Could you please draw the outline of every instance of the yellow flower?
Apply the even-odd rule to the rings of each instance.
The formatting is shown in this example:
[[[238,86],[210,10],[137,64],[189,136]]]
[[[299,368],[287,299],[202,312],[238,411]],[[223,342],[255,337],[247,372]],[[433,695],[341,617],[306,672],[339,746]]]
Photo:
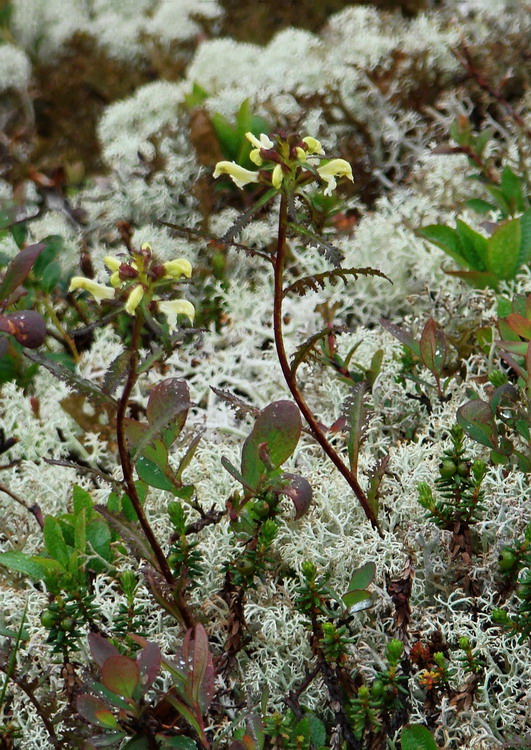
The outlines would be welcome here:
[[[352,169],[350,164],[344,159],[334,159],[322,166],[317,168],[317,172],[322,180],[326,182],[327,186],[324,192],[325,195],[330,196],[337,185],[336,177],[346,177],[352,181],[353,181]]]
[[[260,150],[263,149],[268,150],[273,148],[274,144],[267,135],[262,133],[259,139],[251,132],[246,132],[245,136],[255,148],[251,151],[249,156],[250,160],[258,166],[262,166],[263,161],[260,155]]]
[[[283,172],[281,164],[277,164],[274,168],[271,176],[272,184],[275,189],[279,189],[282,183],[283,179]]]
[[[216,178],[223,174],[229,175],[233,181],[240,189],[250,183],[255,183],[259,181],[259,176],[258,172],[253,172],[242,167],[234,162],[223,161],[216,163],[216,165],[213,177]]]
[[[111,288],[87,278],[74,276],[70,281],[69,292],[79,289],[87,291],[95,298],[98,303],[104,299],[110,299],[114,298],[114,289]]]
[[[136,315],[136,309],[140,303],[144,295],[145,291],[143,285],[136,285],[129,294],[125,307],[126,312],[131,315]]]
[[[187,259],[179,258],[163,263],[163,265],[165,272],[165,277],[173,278],[177,279],[181,276],[185,276],[186,278],[190,278],[192,273],[192,265]]]
[[[119,268],[122,262],[117,258],[110,256],[106,256],[102,259],[104,263],[110,271],[114,272],[118,271]]]
[[[306,136],[301,140],[307,145],[308,149],[308,155],[317,154],[324,154],[324,151],[320,142],[316,139],[310,136]]]
[[[176,328],[177,320],[177,315],[181,314],[187,316],[193,324],[195,313],[195,308],[188,300],[179,300],[159,301],[158,304],[159,309],[167,318],[170,331],[172,331]]]

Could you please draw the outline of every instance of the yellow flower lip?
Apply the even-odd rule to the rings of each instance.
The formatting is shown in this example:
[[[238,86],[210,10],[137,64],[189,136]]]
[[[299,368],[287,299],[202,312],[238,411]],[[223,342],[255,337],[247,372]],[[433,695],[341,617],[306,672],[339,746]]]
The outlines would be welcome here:
[[[165,278],[174,278],[176,279],[182,276],[190,279],[192,272],[192,265],[187,259],[179,258],[163,263],[163,267],[165,271]]]
[[[320,141],[311,136],[307,136],[301,139],[308,147],[308,152],[307,150],[308,155],[317,154],[324,154],[324,151],[320,142]]]
[[[342,159],[334,159],[329,162],[317,168],[317,172],[322,180],[328,184],[324,192],[325,195],[330,196],[337,185],[336,177],[346,177],[354,182],[351,165],[346,160]]]
[[[136,315],[136,309],[140,303],[144,295],[145,291],[143,285],[136,285],[129,294],[125,307],[125,311],[131,315]]]
[[[262,133],[258,139],[252,132],[246,132],[245,136],[255,148],[259,150],[262,149],[268,150],[273,148],[274,144],[266,134]]]
[[[118,271],[119,268],[122,263],[119,259],[112,256],[106,256],[102,259],[104,263],[110,271],[114,272]]]
[[[279,189],[282,183],[283,179],[283,172],[281,164],[277,164],[273,170],[271,177],[273,187],[276,189]]]
[[[195,308],[189,301],[182,299],[178,300],[158,301],[158,309],[166,316],[170,330],[171,332],[176,328],[177,322],[177,315],[184,315],[188,317],[193,324],[193,322],[195,315]]]
[[[115,295],[113,288],[104,285],[84,277],[73,276],[70,281],[69,292],[79,289],[89,292],[95,298],[98,303],[104,299],[113,299]]]
[[[216,178],[223,174],[227,174],[240,189],[250,183],[255,183],[259,181],[259,173],[244,168],[234,162],[222,161],[216,164],[215,170],[213,176]]]

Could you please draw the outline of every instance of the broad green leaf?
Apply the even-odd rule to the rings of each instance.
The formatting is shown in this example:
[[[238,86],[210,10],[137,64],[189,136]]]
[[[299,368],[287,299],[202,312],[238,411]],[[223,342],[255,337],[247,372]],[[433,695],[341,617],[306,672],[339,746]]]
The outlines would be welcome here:
[[[107,689],[124,698],[132,698],[134,692],[140,681],[140,671],[137,663],[128,657],[119,654],[108,657],[105,661],[102,668],[102,683]]]
[[[460,239],[457,231],[448,226],[435,224],[422,227],[419,231],[420,235],[443,250],[460,265],[466,267],[472,268],[467,262],[464,255]]]
[[[425,727],[421,725],[410,725],[403,728],[401,736],[401,746],[402,750],[439,750],[430,731]]]
[[[160,467],[152,461],[142,456],[136,461],[136,468],[139,478],[152,487],[174,493],[175,486],[165,474]]]
[[[345,605],[349,610],[351,614],[368,608],[372,606],[372,595],[370,592],[363,590],[354,590],[346,593],[342,598]]]
[[[297,724],[294,731],[294,735],[298,737],[301,736],[311,743],[312,746],[316,748],[320,748],[326,744],[326,728],[319,718],[312,713],[307,713]]]
[[[495,210],[496,207],[492,204],[482,199],[476,198],[465,200],[465,204],[470,208],[478,213],[482,214],[486,214],[491,211]]]
[[[43,580],[46,576],[46,568],[35,561],[29,556],[19,551],[14,550],[0,553],[0,564],[9,569],[26,575],[35,580]]]
[[[113,559],[113,553],[111,547],[112,536],[111,531],[106,522],[99,518],[94,518],[87,524],[86,531],[86,539],[87,543],[94,551],[98,556],[111,563]],[[95,572],[102,572],[107,569],[102,561],[96,557],[92,557],[88,563],[88,567]]]
[[[464,271],[447,269],[443,269],[447,275],[455,276],[464,280],[470,286],[478,289],[491,288],[496,290],[499,282],[498,278],[494,273],[478,271]]]
[[[486,184],[485,186],[488,191],[494,199],[495,203],[502,213],[504,217],[509,216],[511,212],[511,208],[508,202],[499,187],[492,185]]]
[[[531,210],[527,210],[519,219],[520,223],[521,234],[519,258],[518,259],[519,266],[530,263],[531,261]]]
[[[298,443],[302,428],[300,413],[298,407],[292,402],[285,400],[280,400],[273,403],[263,409],[257,418],[252,431],[245,441],[242,449],[241,472],[246,483],[255,490],[258,486],[261,476],[268,471],[260,456],[265,448],[272,470],[279,468],[292,454]]]
[[[86,510],[83,509],[76,514],[74,529],[74,546],[77,551],[82,554],[86,551]]]
[[[521,224],[519,219],[513,219],[501,224],[487,242],[487,270],[495,274],[500,279],[509,279],[513,278],[519,267],[521,236]]]
[[[74,485],[73,490],[73,508],[74,516],[81,512],[84,508],[87,515],[87,519],[91,517],[93,502],[90,493],[77,485]]]
[[[41,279],[43,274],[50,263],[51,264],[62,251],[64,247],[64,239],[59,235],[49,235],[42,240],[43,249],[37,258],[34,264],[33,269],[34,276],[38,279]]]
[[[524,205],[524,199],[522,187],[522,180],[506,165],[502,171],[500,188],[502,193],[510,208],[510,213],[512,214],[523,211]]]
[[[158,734],[156,737],[160,744],[161,750],[197,750],[197,745],[195,741],[185,735],[170,737],[165,737],[164,735]]]
[[[175,378],[167,378],[152,389],[147,406],[147,414],[149,425],[144,427],[142,435],[134,447],[133,460],[143,453],[144,447],[153,441],[154,437],[161,437],[167,447],[178,437],[186,421],[188,410],[191,405],[188,386],[185,381]]]
[[[151,750],[152,746],[151,742],[145,737],[141,736],[134,737],[123,746],[122,750]]]
[[[91,723],[107,729],[115,729],[119,726],[116,718],[105,703],[95,696],[87,694],[83,694],[77,697],[77,711],[82,717]]]
[[[223,154],[227,159],[232,160],[236,159],[240,143],[240,136],[235,127],[222,115],[218,113],[214,113],[211,117],[211,122],[219,142]]]
[[[172,705],[189,725],[193,728],[198,735],[201,736],[201,728],[197,720],[192,711],[181,699],[176,697],[170,693],[166,693],[163,698]]]
[[[487,244],[487,238],[475,231],[464,222],[458,219],[456,221],[456,230],[460,240],[463,256],[472,270],[483,271],[487,270],[486,264]]]
[[[65,541],[59,521],[54,516],[47,516],[45,519],[43,533],[47,551],[50,556],[61,564],[64,568],[68,568],[69,556],[68,548]]]
[[[0,626],[0,636],[10,638],[18,639],[22,641],[26,641],[30,638],[30,634],[26,630],[22,629],[21,631],[16,631]]]
[[[366,589],[368,585],[370,585],[374,579],[376,572],[376,566],[374,562],[370,561],[355,570],[352,574],[349,584],[348,591],[359,590]]]

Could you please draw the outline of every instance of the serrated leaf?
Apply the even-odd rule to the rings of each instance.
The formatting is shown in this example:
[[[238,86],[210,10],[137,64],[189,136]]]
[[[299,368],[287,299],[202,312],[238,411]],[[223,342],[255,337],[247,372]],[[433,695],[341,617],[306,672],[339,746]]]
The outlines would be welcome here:
[[[118,386],[126,377],[128,370],[131,356],[131,352],[129,349],[125,349],[112,361],[104,375],[103,386],[102,388],[105,393],[112,395]]]
[[[87,694],[78,695],[77,702],[77,711],[82,717],[91,723],[107,729],[115,729],[119,726],[116,718],[105,703],[95,696]]]
[[[402,750],[438,750],[438,747],[430,731],[425,727],[421,725],[410,725],[403,728],[401,736],[401,746]]]
[[[102,667],[102,683],[107,689],[124,698],[132,698],[135,690],[139,683],[140,679],[140,672],[137,663],[125,656],[118,654],[110,656],[106,659]]]
[[[300,413],[298,407],[292,402],[285,400],[280,400],[273,403],[263,409],[257,419],[252,431],[245,441],[242,449],[241,470],[245,483],[255,490],[258,486],[261,478],[266,471],[266,466],[260,457],[261,453],[261,446],[266,446],[268,458],[273,470],[279,468],[291,455],[297,446],[302,428]]]
[[[500,279],[509,279],[513,278],[519,268],[520,258],[521,232],[521,224],[519,219],[513,219],[501,224],[487,242],[487,270],[493,273]]]
[[[349,584],[348,591],[366,589],[373,581],[376,574],[376,566],[374,562],[370,561],[353,571]]]
[[[19,551],[13,550],[0,553],[0,565],[2,565],[10,570],[18,572],[28,576],[35,580],[43,580],[46,576],[46,570],[42,565],[35,561],[29,556]]]
[[[68,547],[67,547],[59,521],[54,516],[46,516],[44,524],[43,533],[46,549],[51,558],[60,563],[65,569],[68,567],[69,557]]]
[[[37,243],[31,245],[20,251],[17,254],[9,264],[0,285],[0,301],[9,296],[16,288],[20,286],[27,277],[40,253],[45,249],[44,243]]]

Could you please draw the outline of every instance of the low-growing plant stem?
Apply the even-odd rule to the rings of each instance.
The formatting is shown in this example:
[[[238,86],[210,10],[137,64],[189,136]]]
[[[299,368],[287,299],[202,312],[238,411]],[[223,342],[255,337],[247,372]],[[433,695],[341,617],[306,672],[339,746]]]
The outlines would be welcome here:
[[[279,215],[278,235],[274,266],[274,299],[273,322],[275,344],[278,358],[285,379],[290,391],[313,435],[324,451],[349,484],[363,509],[366,516],[378,533],[382,535],[376,516],[355,476],[349,469],[327,439],[311,410],[306,403],[298,387],[296,377],[289,364],[285,349],[282,327],[283,280],[286,246],[286,242],[288,219],[288,202],[286,196],[282,193]]]
[[[116,429],[118,449],[123,473],[123,480],[126,484],[128,496],[134,508],[145,536],[157,560],[161,573],[170,585],[174,585],[174,579],[167,561],[144,512],[137,491],[134,480],[132,464],[127,447],[124,422],[130,396],[138,376],[137,370],[139,357],[138,353],[140,334],[143,323],[142,313],[138,311],[135,317],[130,348],[131,352],[128,375],[118,406],[116,418]]]

